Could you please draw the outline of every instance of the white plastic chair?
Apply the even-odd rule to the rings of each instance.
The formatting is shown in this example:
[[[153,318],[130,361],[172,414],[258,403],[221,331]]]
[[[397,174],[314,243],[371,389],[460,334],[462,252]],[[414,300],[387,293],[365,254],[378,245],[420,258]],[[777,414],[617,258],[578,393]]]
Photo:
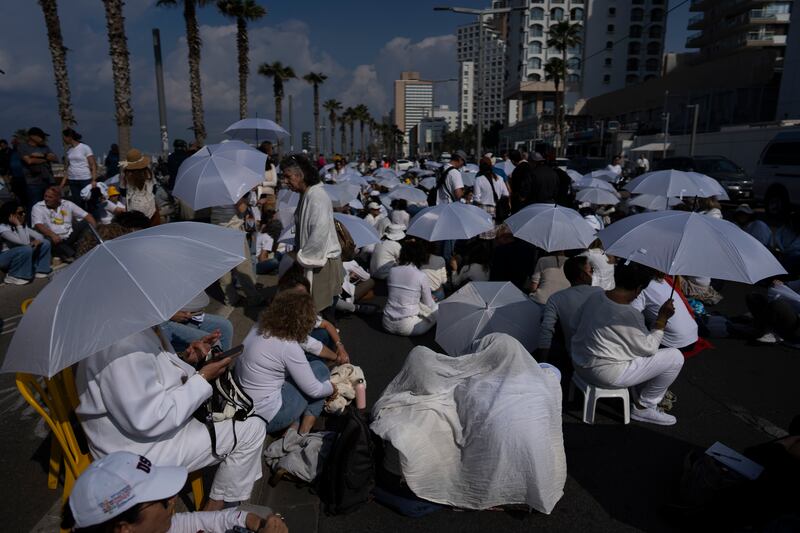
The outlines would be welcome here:
[[[620,398],[623,402],[624,424],[630,424],[630,399],[628,389],[606,389],[587,383],[574,371],[571,382],[568,397],[569,401],[573,400],[575,389],[579,389],[584,394],[583,413],[583,422],[592,425],[594,424],[596,404],[598,399],[607,398]]]

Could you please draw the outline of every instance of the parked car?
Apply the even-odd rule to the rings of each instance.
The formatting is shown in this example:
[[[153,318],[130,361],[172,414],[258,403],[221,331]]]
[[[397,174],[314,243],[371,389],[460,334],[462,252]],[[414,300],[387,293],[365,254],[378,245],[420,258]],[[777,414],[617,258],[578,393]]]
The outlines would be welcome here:
[[[800,131],[796,130],[777,134],[767,145],[762,152],[754,174],[753,187],[755,198],[764,202],[766,212],[773,215],[780,215],[787,214],[793,206],[800,206]]]
[[[411,161],[407,159],[398,159],[396,162],[396,166],[397,170],[403,172],[407,171],[411,168],[413,167],[414,163]]]
[[[451,154],[448,152],[442,152],[440,156],[439,162],[443,164],[447,164],[450,162],[451,158]]]
[[[716,179],[723,187],[727,193],[731,202],[745,202],[752,201],[753,195],[753,180],[734,162],[722,156],[696,156],[692,157],[669,157],[656,163],[654,170],[666,170],[671,169],[685,171],[694,171]]]

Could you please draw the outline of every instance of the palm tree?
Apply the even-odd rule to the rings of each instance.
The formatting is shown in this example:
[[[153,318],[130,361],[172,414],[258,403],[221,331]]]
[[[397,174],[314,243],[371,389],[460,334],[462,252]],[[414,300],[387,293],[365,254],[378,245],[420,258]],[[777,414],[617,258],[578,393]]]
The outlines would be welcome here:
[[[349,127],[350,140],[349,149],[349,159],[352,160],[354,156],[354,128],[356,120],[355,109],[351,107],[345,109],[343,115],[343,119]]]
[[[256,21],[265,16],[267,12],[265,8],[257,4],[252,0],[217,0],[217,9],[224,15],[235,19],[237,24],[237,40],[239,79],[239,109],[240,119],[247,118],[247,81],[249,74],[249,45],[247,25],[248,21]]]
[[[583,27],[579,24],[573,24],[566,20],[564,20],[552,26],[549,31],[549,36],[547,42],[547,46],[555,49],[562,53],[563,70],[561,104],[561,108],[557,108],[557,113],[559,125],[560,139],[559,151],[562,156],[566,150],[565,98],[566,94],[566,85],[567,55],[568,49],[578,46],[582,43],[582,35]]]
[[[320,145],[320,132],[319,109],[319,85],[323,83],[327,78],[327,74],[311,72],[302,77],[305,81],[313,86],[313,105],[314,119],[315,137],[316,149],[319,154],[321,152]]]
[[[63,129],[73,126],[76,122],[72,108],[70,90],[66,60],[66,53],[67,49],[64,45],[62,37],[58,12],[57,0],[38,0],[43,12],[46,25],[49,45],[53,66],[53,70],[57,94],[59,113]]]
[[[555,128],[555,133],[560,137],[561,127],[562,125],[559,119],[559,87],[565,78],[565,65],[562,59],[557,57],[553,57],[546,63],[544,69],[546,81],[553,81],[555,86],[555,107],[553,120]]]
[[[346,136],[347,122],[347,118],[344,114],[338,118],[340,118],[340,124],[341,146],[341,153],[344,154],[346,153],[346,144],[347,140]]]
[[[334,99],[330,99],[323,102],[323,107],[329,114],[328,116],[330,124],[331,138],[331,155],[335,154],[335,138],[337,115],[337,111],[341,110],[342,106],[340,102]]]
[[[186,31],[188,54],[190,91],[192,110],[193,131],[198,144],[203,145],[206,135],[202,94],[200,68],[201,38],[196,14],[197,8],[205,6],[210,0],[158,0],[156,5],[171,7],[182,5]]]
[[[358,120],[360,128],[360,149],[361,157],[365,157],[365,140],[364,131],[366,123],[368,123],[370,119],[369,111],[366,105],[360,104],[354,108],[354,119]]]
[[[109,53],[111,58],[114,86],[115,115],[118,131],[118,144],[121,154],[125,154],[131,146],[131,129],[133,122],[133,112],[131,104],[131,87],[129,58],[123,10],[123,0],[103,0],[105,11],[109,44]]]
[[[258,73],[262,75],[273,79],[273,89],[275,104],[275,121],[280,125],[282,121],[282,102],[284,95],[284,82],[296,78],[296,76],[291,66],[284,66],[280,61],[276,61],[270,64],[264,63],[259,68]]]

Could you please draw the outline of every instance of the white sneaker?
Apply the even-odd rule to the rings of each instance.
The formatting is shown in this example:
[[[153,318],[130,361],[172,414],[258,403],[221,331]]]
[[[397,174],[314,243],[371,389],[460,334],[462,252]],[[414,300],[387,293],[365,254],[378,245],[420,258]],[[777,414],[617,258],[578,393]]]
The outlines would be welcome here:
[[[31,282],[29,281],[31,280],[27,280],[15,277],[10,275],[6,275],[4,281],[5,284],[14,285],[25,285]]]
[[[756,339],[756,342],[767,344],[775,344],[783,340],[778,336],[771,332],[769,332]]]
[[[647,408],[641,409],[635,406],[631,406],[631,419],[647,423],[651,423],[659,425],[668,426],[674,425],[677,421],[676,417],[673,416],[666,413],[660,408]]]
[[[41,273],[37,272],[35,275],[35,278],[40,279],[50,278],[50,273]]]

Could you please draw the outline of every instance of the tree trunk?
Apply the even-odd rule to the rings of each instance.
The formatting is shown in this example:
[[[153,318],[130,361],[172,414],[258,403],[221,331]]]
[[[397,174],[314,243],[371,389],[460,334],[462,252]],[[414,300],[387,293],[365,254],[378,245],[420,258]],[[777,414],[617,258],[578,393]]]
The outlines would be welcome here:
[[[123,0],[104,0],[109,46],[109,53],[111,58],[114,86],[115,115],[118,131],[118,143],[120,154],[126,154],[131,144],[131,128],[133,124],[133,112],[131,104],[131,87],[129,58],[123,10]]]
[[[562,57],[564,72],[564,76],[562,81],[561,110],[560,139],[559,154],[562,158],[566,152],[566,116],[565,118],[566,110],[566,103],[565,99],[566,95],[566,87],[568,75],[567,56],[566,46],[562,52]]]
[[[275,120],[279,125],[282,124],[282,95],[278,94],[274,95],[275,105]]]
[[[555,137],[560,139],[560,131],[561,127],[560,114],[560,101],[559,103],[560,96],[559,85],[558,81],[555,81],[555,104],[554,123]]]
[[[342,154],[346,153],[346,125],[344,121],[341,121],[340,125],[341,141],[341,152]]]
[[[70,89],[66,61],[66,48],[63,43],[58,12],[57,0],[38,0],[43,12],[46,25],[56,87],[59,112],[61,123],[63,129],[73,126],[76,122],[72,109]],[[65,145],[64,150],[65,155],[67,149]]]
[[[331,142],[330,147],[331,153],[331,157],[336,154],[335,143],[336,121],[335,116],[331,115],[330,117],[330,121],[331,133],[330,138]]]
[[[246,19],[242,17],[237,17],[237,40],[239,75],[239,109],[240,119],[247,119],[247,106],[248,102],[247,87],[247,83],[249,72],[249,45]]]
[[[206,133],[204,122],[200,69],[200,62],[201,42],[196,15],[196,6],[194,0],[183,0],[186,29],[190,78],[190,90],[192,109],[192,117],[195,139],[200,146],[204,144]]]
[[[320,128],[319,105],[319,85],[315,83],[313,85],[314,125],[314,130],[315,146],[317,154],[321,154],[320,135]]]
[[[363,121],[361,121],[360,124],[360,130],[361,152],[361,157],[365,159],[365,139],[364,135],[365,131],[365,125]]]
[[[350,156],[350,160],[352,161],[354,157],[354,120],[349,121],[350,139],[350,151],[349,149]]]

